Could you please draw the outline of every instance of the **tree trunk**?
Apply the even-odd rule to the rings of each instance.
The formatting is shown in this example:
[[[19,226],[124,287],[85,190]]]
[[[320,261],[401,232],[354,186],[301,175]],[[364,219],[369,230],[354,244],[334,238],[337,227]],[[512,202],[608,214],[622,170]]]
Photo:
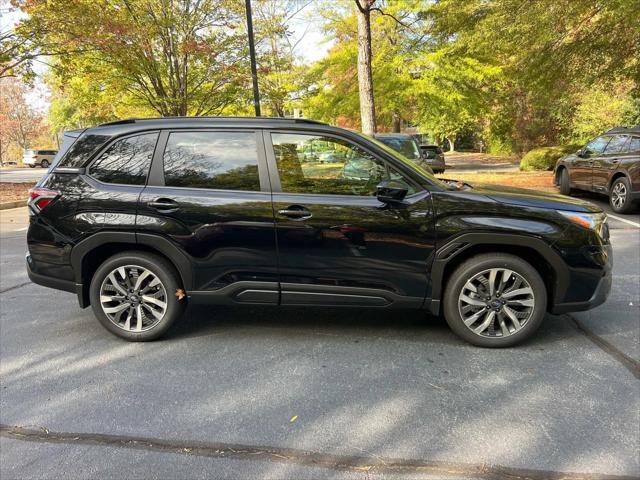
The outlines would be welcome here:
[[[449,152],[453,152],[455,147],[455,136],[447,136],[449,137],[445,137],[449,144]]]
[[[358,22],[358,55],[357,66],[361,121],[361,128],[363,133],[369,135],[373,135],[376,131],[375,108],[373,86],[371,60],[371,27],[370,20],[371,8],[376,0],[355,0],[357,9],[356,13]]]
[[[395,133],[400,133],[401,129],[401,117],[399,112],[395,111],[394,111],[392,115],[392,131]]]

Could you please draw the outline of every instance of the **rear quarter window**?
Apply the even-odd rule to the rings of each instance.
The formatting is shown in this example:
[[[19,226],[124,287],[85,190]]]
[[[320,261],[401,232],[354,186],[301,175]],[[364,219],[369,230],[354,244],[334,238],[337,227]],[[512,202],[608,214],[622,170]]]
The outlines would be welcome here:
[[[61,158],[59,167],[81,167],[85,166],[88,160],[92,157],[94,153],[106,144],[111,138],[111,136],[86,133],[78,138],[71,146],[66,154],[59,155]],[[61,153],[64,149],[64,142],[61,151]]]
[[[105,183],[132,185],[145,185],[158,136],[157,132],[127,137],[117,140],[98,156],[89,169],[89,175],[96,179]]]

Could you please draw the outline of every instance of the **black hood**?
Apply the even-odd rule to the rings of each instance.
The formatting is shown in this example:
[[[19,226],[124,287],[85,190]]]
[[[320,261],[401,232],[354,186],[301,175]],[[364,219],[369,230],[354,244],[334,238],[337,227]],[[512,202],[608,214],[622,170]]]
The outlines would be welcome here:
[[[511,205],[560,210],[595,213],[602,212],[601,208],[594,204],[586,201],[557,194],[547,193],[541,193],[531,190],[509,187],[490,185],[474,184],[472,191],[486,196],[497,202]]]

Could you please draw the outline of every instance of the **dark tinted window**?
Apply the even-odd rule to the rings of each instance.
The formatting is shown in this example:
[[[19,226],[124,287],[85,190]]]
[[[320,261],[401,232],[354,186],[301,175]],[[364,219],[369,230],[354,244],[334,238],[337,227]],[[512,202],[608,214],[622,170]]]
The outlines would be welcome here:
[[[91,166],[89,172],[91,176],[103,182],[110,183],[137,185],[144,185],[151,162],[158,134],[157,132],[124,138],[115,142],[103,152]]]
[[[640,152],[640,137],[632,136],[634,137],[631,137],[630,141],[627,147],[627,151],[637,153],[635,152]]]
[[[603,136],[591,141],[587,144],[586,148],[590,153],[594,154],[598,154],[602,153],[604,149],[607,145],[611,137],[607,136]]]
[[[60,166],[69,167],[83,167],[91,156],[99,149],[108,142],[111,137],[106,135],[88,134],[84,134],[74,143],[60,163]]]
[[[292,193],[303,193],[368,196],[375,195],[377,186],[382,180],[390,178],[385,164],[358,147],[341,139],[312,135],[275,133],[271,136],[283,192]],[[393,178],[400,178],[396,172]],[[409,194],[416,192],[410,188]]]
[[[244,132],[175,132],[170,134],[164,155],[165,184],[168,186],[253,191],[260,191],[258,167],[256,138],[254,133]]]
[[[626,150],[625,145],[629,137],[625,135],[615,135],[607,145],[604,151],[605,154],[610,154],[619,153]]]

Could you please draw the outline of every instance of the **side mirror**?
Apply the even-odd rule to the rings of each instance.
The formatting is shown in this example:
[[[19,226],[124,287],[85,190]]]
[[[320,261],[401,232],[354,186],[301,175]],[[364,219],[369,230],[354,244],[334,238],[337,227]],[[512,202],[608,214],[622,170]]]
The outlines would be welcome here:
[[[577,155],[582,158],[587,158],[590,154],[591,153],[589,149],[586,147],[584,147],[577,152]]]
[[[386,203],[402,203],[408,192],[409,187],[403,182],[399,180],[392,180],[385,180],[378,184],[376,190],[376,195],[379,201]]]

